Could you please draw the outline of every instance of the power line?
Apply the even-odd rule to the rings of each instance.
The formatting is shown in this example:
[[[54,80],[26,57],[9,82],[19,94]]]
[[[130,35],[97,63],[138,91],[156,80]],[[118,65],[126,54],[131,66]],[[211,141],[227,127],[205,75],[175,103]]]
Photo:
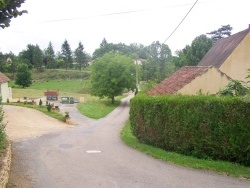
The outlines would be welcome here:
[[[199,1],[197,0],[196,0],[192,7],[190,9],[181,21],[177,26],[167,38],[162,44],[164,44],[175,32],[186,18],[197,3]]]
[[[98,15],[89,16],[81,17],[69,18],[65,18],[53,20],[48,20],[36,22],[39,23],[48,23],[57,22],[68,21],[84,19],[99,17],[111,16],[118,15],[127,14],[143,12],[152,11],[156,10],[158,8],[152,8],[150,9],[133,10],[128,11],[118,12],[116,12],[110,13]],[[188,6],[191,4],[189,3],[185,4],[175,5],[171,6],[161,7],[161,9],[172,8],[187,6]],[[195,4],[196,4],[198,0],[197,0]]]

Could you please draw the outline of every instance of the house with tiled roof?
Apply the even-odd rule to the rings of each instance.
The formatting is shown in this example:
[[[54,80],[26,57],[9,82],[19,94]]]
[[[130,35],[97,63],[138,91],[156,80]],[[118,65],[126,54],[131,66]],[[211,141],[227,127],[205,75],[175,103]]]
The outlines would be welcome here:
[[[247,69],[249,69],[250,67],[250,28],[247,29],[230,36],[229,37],[218,40],[199,63],[198,66],[213,66],[219,69],[219,70],[227,75],[233,79],[244,81],[246,81],[247,73]]]
[[[177,71],[164,80],[159,84],[151,89],[147,94],[150,95],[174,94],[194,95],[201,92],[205,94],[209,93],[210,94],[214,94],[218,92],[220,88],[224,87],[230,81],[230,77],[223,73],[219,70],[211,66],[186,66],[181,68]]]
[[[2,102],[6,102],[8,100],[6,99],[11,99],[12,97],[12,95],[11,88],[8,87],[8,83],[10,80],[7,76],[0,72],[0,97],[2,98]]]
[[[218,40],[199,63],[198,66],[189,67],[189,66],[183,67],[164,80],[158,85],[151,89],[148,93],[150,95],[173,94],[181,94],[194,95],[200,92],[205,93],[213,94],[217,93],[220,89],[226,86],[231,79],[243,81],[247,81],[247,71],[250,67],[250,27],[247,29],[242,31],[223,39]]]

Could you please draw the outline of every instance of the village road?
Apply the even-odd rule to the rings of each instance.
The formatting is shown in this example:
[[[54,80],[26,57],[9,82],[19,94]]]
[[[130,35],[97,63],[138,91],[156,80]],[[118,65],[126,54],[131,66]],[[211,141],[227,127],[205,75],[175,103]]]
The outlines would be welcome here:
[[[64,110],[70,111],[72,119],[73,126],[69,127],[64,127],[60,130],[27,139],[17,140],[13,142],[13,161],[11,169],[10,181],[11,185],[15,185],[19,188],[91,188],[99,187],[110,188],[193,188],[217,188],[224,188],[250,187],[250,182],[213,173],[181,167],[159,160],[153,158],[130,148],[123,143],[119,137],[119,132],[127,120],[129,115],[129,97],[122,102],[122,104],[106,117],[99,120],[94,120],[84,117],[78,113],[73,105],[65,105]],[[37,122],[37,117],[27,116],[34,124]],[[43,121],[45,125],[51,123],[46,117]],[[19,112],[16,112],[17,117]]]

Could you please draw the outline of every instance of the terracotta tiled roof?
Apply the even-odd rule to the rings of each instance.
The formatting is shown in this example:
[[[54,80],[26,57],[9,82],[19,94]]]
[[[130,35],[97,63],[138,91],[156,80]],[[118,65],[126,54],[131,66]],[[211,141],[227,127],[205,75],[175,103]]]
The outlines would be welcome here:
[[[7,77],[7,76],[0,72],[0,84],[5,83],[9,81],[11,80]]]
[[[230,36],[229,37],[218,40],[199,63],[198,66],[213,66],[217,68],[219,68],[234,50],[241,42],[244,38],[250,31],[250,29],[247,29]]]
[[[149,95],[154,95],[169,94],[173,94],[175,93],[186,85],[188,84],[197,77],[208,71],[211,67],[201,66],[186,66],[181,68],[177,71],[164,80],[158,85],[154,87],[149,91],[146,93]]]
[[[53,96],[51,95],[55,96],[58,96],[59,95],[57,91],[48,91],[44,92],[45,97],[46,96],[50,95]]]

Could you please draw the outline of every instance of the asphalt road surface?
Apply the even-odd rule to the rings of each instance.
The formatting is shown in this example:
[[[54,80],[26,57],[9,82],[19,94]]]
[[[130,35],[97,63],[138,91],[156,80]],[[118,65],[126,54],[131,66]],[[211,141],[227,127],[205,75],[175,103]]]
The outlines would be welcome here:
[[[210,172],[186,168],[171,164],[151,157],[130,148],[121,141],[119,135],[121,129],[127,120],[129,115],[129,96],[125,101],[108,116],[99,120],[93,120],[80,115],[75,108],[75,105],[64,105],[63,110],[69,111],[72,118],[73,127],[64,129],[58,132],[43,135],[39,137],[13,142],[13,161],[11,169],[10,184],[22,188],[93,188],[97,187],[112,188],[205,188],[225,188],[250,187],[249,181],[229,177]],[[36,124],[37,118],[33,117],[26,117],[35,122]],[[48,123],[45,118],[43,124]]]

